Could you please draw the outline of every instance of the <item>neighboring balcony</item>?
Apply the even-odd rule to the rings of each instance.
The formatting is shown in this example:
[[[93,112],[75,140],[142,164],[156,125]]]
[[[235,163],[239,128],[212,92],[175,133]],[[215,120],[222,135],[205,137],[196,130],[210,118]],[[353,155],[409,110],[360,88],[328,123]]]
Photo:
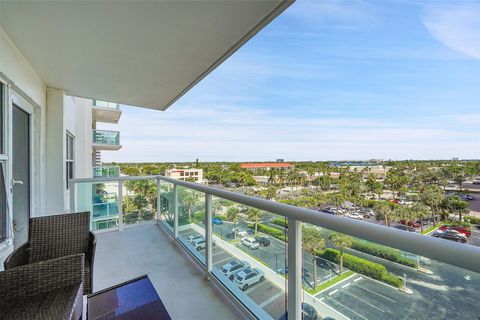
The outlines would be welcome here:
[[[120,167],[118,166],[95,166],[97,167],[93,167],[93,177],[96,178],[116,177],[120,177]]]
[[[93,100],[92,115],[92,119],[95,121],[100,122],[117,124],[121,116],[122,112],[119,107],[119,104],[113,103],[97,100]]]
[[[102,229],[95,264],[94,291],[145,273],[155,275],[153,281],[168,309],[180,319],[284,319],[288,308],[288,320],[301,320],[304,313],[317,314],[319,319],[330,317],[339,320],[426,319],[478,319],[478,289],[480,285],[480,249],[476,247],[320,212],[161,176],[73,179],[71,212],[91,210],[94,230]],[[250,265],[254,271],[239,273],[234,264]],[[232,303],[248,316],[238,316],[227,307]],[[343,270],[340,266],[340,252],[345,252]],[[211,292],[214,287],[221,289],[222,295]],[[178,303],[178,296],[184,297],[182,303]],[[196,267],[189,268],[191,261]],[[211,281],[202,281],[206,276]]]
[[[122,147],[120,144],[120,131],[115,131],[101,130],[93,129],[93,149],[98,150],[118,150]]]

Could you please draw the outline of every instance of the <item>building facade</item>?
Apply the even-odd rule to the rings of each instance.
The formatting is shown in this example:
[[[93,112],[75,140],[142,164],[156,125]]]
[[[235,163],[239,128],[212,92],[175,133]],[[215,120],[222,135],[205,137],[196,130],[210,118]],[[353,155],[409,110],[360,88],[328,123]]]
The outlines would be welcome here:
[[[188,168],[184,169],[179,169],[173,168],[175,169],[167,169],[165,172],[165,176],[168,177],[179,180],[185,181],[189,181],[199,183],[204,183],[203,174],[203,169]]]

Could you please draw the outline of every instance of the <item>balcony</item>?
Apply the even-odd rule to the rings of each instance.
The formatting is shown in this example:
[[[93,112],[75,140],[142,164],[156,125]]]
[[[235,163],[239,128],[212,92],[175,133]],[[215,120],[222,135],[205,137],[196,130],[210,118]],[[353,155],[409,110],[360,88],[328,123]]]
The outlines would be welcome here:
[[[92,115],[92,119],[95,121],[100,122],[117,124],[121,116],[122,112],[120,109],[119,104],[108,102],[97,100],[93,100]]]
[[[107,177],[119,177],[120,175],[120,167],[118,166],[95,166],[97,167],[93,167],[93,176],[94,178]]]
[[[330,316],[336,319],[398,319],[402,318],[423,319],[447,318],[472,319],[478,317],[477,303],[475,299],[480,282],[480,250],[475,247],[301,208],[161,176],[73,179],[77,196],[71,203],[71,210],[82,211],[90,208],[81,195],[84,188],[92,190],[92,183],[100,186],[108,193],[116,193],[117,223],[107,224],[101,235],[101,240],[108,244],[96,263],[98,283],[93,282],[96,290],[144,273],[155,274],[158,287],[163,287],[173,310],[178,306],[178,297],[182,297],[183,314],[179,318],[198,317],[196,309],[191,307],[204,291],[210,293],[213,285],[221,291],[212,301],[226,303],[212,319],[235,318],[224,313],[228,305],[234,304],[245,318],[280,319],[289,309],[288,319],[301,319],[301,307],[304,302],[321,318]],[[248,283],[240,274],[229,273],[227,264],[233,260],[249,265],[260,275]],[[185,270],[193,266],[203,271],[184,277],[193,283],[187,287],[171,285],[180,269]],[[254,236],[268,236],[269,246],[251,247],[243,237]],[[335,237],[376,249],[368,254],[348,245],[344,247]],[[169,254],[189,257],[176,260],[173,268]],[[111,270],[127,263],[114,275],[107,275]],[[342,271],[339,258],[340,251],[345,252]],[[205,275],[210,282],[200,282]]]
[[[93,144],[92,146],[94,150],[118,150],[122,147],[120,144],[120,131],[113,131],[101,130],[93,129]]]

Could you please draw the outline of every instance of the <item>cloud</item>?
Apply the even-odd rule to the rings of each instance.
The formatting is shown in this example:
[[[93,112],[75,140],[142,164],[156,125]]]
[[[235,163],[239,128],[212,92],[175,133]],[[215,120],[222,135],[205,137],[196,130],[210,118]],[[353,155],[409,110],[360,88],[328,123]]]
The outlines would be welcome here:
[[[469,3],[463,5],[447,6],[439,6],[437,2],[434,6],[427,7],[422,20],[428,31],[439,41],[451,49],[462,53],[480,61],[480,5]]]

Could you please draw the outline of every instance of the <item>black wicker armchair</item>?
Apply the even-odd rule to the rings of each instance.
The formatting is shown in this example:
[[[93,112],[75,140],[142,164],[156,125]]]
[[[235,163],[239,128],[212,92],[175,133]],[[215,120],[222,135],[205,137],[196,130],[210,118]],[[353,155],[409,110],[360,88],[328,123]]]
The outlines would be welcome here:
[[[31,218],[29,222],[29,231],[28,242],[18,248],[5,260],[4,264],[5,270],[25,265],[69,255],[85,253],[84,266],[84,294],[88,294],[92,292],[93,284],[93,270],[96,241],[95,236],[90,230],[90,212],[65,214]]]
[[[83,276],[84,254],[78,254],[25,265],[0,272],[0,320],[18,320],[22,319],[37,320],[76,320],[81,319],[83,310]]]

